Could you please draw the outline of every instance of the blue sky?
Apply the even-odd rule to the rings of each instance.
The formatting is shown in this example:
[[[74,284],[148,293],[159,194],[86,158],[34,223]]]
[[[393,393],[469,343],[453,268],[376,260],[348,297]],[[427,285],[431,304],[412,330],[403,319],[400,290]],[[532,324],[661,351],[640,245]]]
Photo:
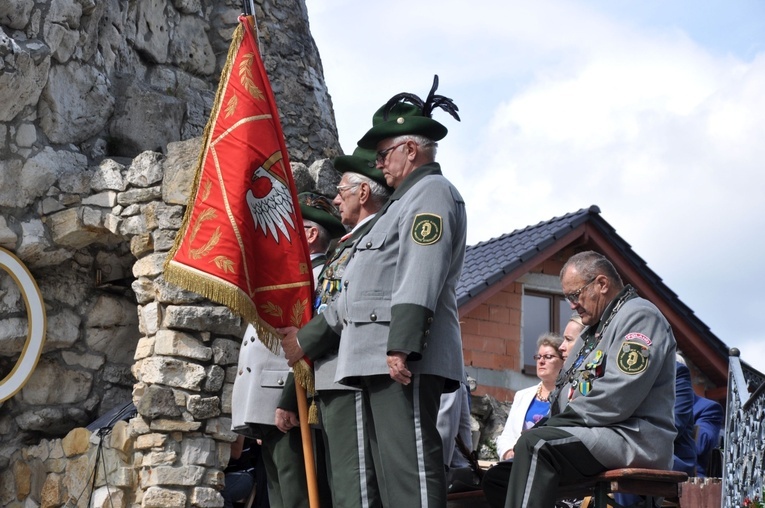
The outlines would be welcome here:
[[[753,1],[540,1],[491,0],[468,3],[451,0],[370,1],[344,0],[307,0],[312,33],[319,49],[334,108],[342,147],[349,154],[370,124],[373,112],[394,94],[405,91],[426,96],[435,73],[440,79],[439,93],[452,98],[460,108],[461,123],[439,111],[433,116],[449,128],[449,134],[440,144],[438,160],[467,201],[470,245],[595,204],[604,219],[727,346],[741,348],[743,360],[765,372],[765,324],[759,320],[765,305],[761,259],[765,221],[765,3]]]

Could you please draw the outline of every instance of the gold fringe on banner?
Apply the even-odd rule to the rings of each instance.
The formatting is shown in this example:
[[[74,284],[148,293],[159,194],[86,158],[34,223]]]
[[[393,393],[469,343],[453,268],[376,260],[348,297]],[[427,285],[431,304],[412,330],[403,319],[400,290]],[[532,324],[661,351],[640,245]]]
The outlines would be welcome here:
[[[164,264],[164,276],[167,281],[189,291],[197,293],[211,300],[226,306],[241,316],[255,327],[259,339],[273,354],[279,354],[282,336],[274,328],[259,317],[257,310],[251,299],[236,287],[206,276],[180,264],[173,264],[172,260],[180,247],[188,228],[200,182],[206,155],[208,151],[214,126],[220,113],[222,101],[232,72],[233,64],[240,47],[244,34],[244,26],[240,23],[235,29],[216,93],[210,116],[204,130],[203,136],[204,142],[197,159],[193,187],[179,232]],[[315,393],[313,370],[304,360],[300,360],[294,367],[295,380],[305,388],[307,394],[311,395]],[[310,423],[317,423],[315,402],[309,412],[309,421],[313,412],[315,421]]]
[[[166,264],[164,276],[166,281],[185,289],[199,294],[211,300],[226,306],[245,319],[248,323],[252,323],[256,330],[259,341],[273,353],[278,355],[280,350],[282,336],[270,325],[260,318],[251,300],[236,287],[224,285],[221,281],[214,280],[200,273],[196,273],[181,265]]]
[[[181,227],[165,262],[164,273],[167,281],[187,290],[192,291],[228,307],[241,316],[255,327],[260,341],[274,354],[278,354],[282,336],[271,326],[260,318],[253,302],[236,287],[226,285],[220,281],[216,281],[181,265],[173,265],[172,261],[184,238],[187,231],[204,166],[205,157],[209,149],[212,133],[217,120],[236,56],[244,35],[244,27],[240,22],[235,29],[216,93],[210,116],[204,130],[203,136],[204,142],[197,159],[193,187],[194,191],[189,198]]]
[[[315,395],[316,395],[313,370],[304,359],[300,359],[293,367],[293,374],[296,382],[305,388],[307,396],[311,398],[311,406],[309,407],[308,420],[310,424],[318,424],[318,409],[315,402]]]
[[[193,187],[194,191],[190,195],[180,230],[184,235],[187,230],[199,186],[205,158],[208,150],[213,129],[220,111],[220,107],[228,82],[236,55],[243,40],[244,28],[240,22],[232,35],[232,40],[221,75],[222,78],[217,89],[210,116],[204,130],[203,135],[204,142],[197,159]],[[170,262],[182,243],[183,235],[178,234],[165,262],[165,270],[167,271]]]

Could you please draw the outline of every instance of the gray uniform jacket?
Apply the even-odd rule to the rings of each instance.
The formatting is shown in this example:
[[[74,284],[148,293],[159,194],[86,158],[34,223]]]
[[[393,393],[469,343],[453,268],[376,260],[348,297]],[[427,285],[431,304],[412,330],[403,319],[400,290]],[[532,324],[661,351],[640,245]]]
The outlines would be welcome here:
[[[299,341],[306,355],[314,361],[315,386],[317,390],[347,390],[355,388],[335,382],[340,336],[334,332],[318,336],[307,333],[298,334]],[[323,290],[323,285],[334,286],[337,280],[338,291],[341,286],[342,275],[361,237],[365,235],[373,223],[371,219],[357,228],[350,237],[337,246],[319,278],[319,286],[317,293]],[[325,291],[332,297],[336,297],[336,291],[331,287]],[[317,312],[321,314],[326,307],[320,306]]]
[[[671,469],[673,461],[673,442],[676,433],[673,412],[675,397],[676,343],[669,323],[655,306],[645,299],[635,297],[626,301],[606,327],[601,340],[574,371],[574,385],[564,385],[561,399],[571,395],[571,400],[562,412],[550,418],[545,425],[559,427],[580,439],[598,461],[607,468],[636,467]],[[588,327],[575,344],[579,345],[595,331]],[[575,363],[578,350],[573,348],[566,363]],[[603,320],[609,315],[617,299],[605,309]]]
[[[280,406],[281,398],[291,372],[283,350],[279,347],[279,354],[274,354],[260,342],[255,328],[249,324],[244,335],[240,351],[236,378],[234,382],[232,397],[232,430],[247,435],[248,424],[261,424],[274,425],[276,408]],[[326,255],[314,256],[312,258],[312,266],[314,270],[314,283],[326,259]],[[294,406],[287,409],[297,411],[296,401]]]
[[[389,375],[386,359],[388,351],[408,352],[408,367],[413,373],[437,375],[458,382],[463,379],[463,359],[455,289],[463,265],[466,235],[466,215],[464,201],[456,189],[442,174],[438,164],[432,163],[420,167],[410,174],[394,192],[385,208],[379,212],[371,229],[359,242],[344,274],[342,291],[323,314],[328,324],[341,334],[336,381],[350,385],[358,384],[360,376]],[[449,383],[452,390],[459,383]]]
[[[253,326],[248,325],[241,345],[236,377],[233,388],[232,399],[232,430],[247,435],[248,423],[274,425],[275,410],[282,394],[285,383],[290,372],[284,353],[280,348],[280,355],[275,355],[261,343]]]
[[[367,233],[372,224],[371,219],[353,231],[352,235],[338,244],[319,275],[317,294],[319,308],[311,321],[298,331],[298,341],[305,355],[313,362],[315,387],[317,391],[326,390],[356,390],[356,388],[334,382],[336,370],[340,335],[328,326],[326,321],[322,316],[323,311],[331,304],[332,298],[336,296],[341,287],[341,281],[342,275],[359,239]],[[286,410],[297,411],[297,401],[294,386],[294,379],[291,375],[278,406]]]

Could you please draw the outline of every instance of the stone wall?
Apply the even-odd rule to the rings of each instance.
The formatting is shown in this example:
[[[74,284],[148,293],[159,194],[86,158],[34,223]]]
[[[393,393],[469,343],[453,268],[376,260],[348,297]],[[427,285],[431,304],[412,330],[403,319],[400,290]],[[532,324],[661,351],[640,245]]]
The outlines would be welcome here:
[[[240,8],[239,2],[224,0],[2,0],[0,12],[0,246],[15,254],[29,269],[43,295],[47,317],[46,344],[33,375],[21,391],[0,405],[0,504],[4,506],[87,506],[90,497],[59,478],[73,475],[55,443],[111,409],[133,399],[139,411],[120,447],[125,470],[117,476],[126,493],[118,506],[220,506],[221,468],[228,461],[230,390],[243,323],[228,310],[164,283],[160,267],[181,223],[204,127]],[[314,189],[332,196],[338,179],[327,158],[340,154],[331,103],[324,81],[318,53],[310,35],[304,0],[256,0],[259,37],[280,112],[298,189]],[[23,298],[11,275],[0,269],[0,380],[11,372],[27,337],[28,323]],[[58,493],[43,502],[43,486]]]

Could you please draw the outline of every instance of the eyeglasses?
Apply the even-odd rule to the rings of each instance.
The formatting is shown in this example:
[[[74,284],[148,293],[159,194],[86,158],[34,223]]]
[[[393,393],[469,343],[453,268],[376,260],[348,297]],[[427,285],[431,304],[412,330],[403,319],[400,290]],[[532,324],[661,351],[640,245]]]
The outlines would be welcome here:
[[[352,189],[359,186],[361,184],[357,183],[355,184],[343,185],[339,185],[336,187],[337,191],[337,193],[342,195],[344,191]]]
[[[559,356],[551,354],[547,354],[541,355],[537,354],[533,356],[534,360],[538,362],[542,359],[546,361],[550,361],[556,358],[560,358]]]
[[[584,289],[591,284],[596,280],[597,276],[596,276],[580,288],[572,293],[564,294],[564,296],[569,302],[573,304],[577,304],[579,300],[581,294]]]
[[[377,152],[376,157],[376,163],[383,166],[385,162],[389,153],[399,147],[407,143],[407,141],[403,142],[383,150]]]

